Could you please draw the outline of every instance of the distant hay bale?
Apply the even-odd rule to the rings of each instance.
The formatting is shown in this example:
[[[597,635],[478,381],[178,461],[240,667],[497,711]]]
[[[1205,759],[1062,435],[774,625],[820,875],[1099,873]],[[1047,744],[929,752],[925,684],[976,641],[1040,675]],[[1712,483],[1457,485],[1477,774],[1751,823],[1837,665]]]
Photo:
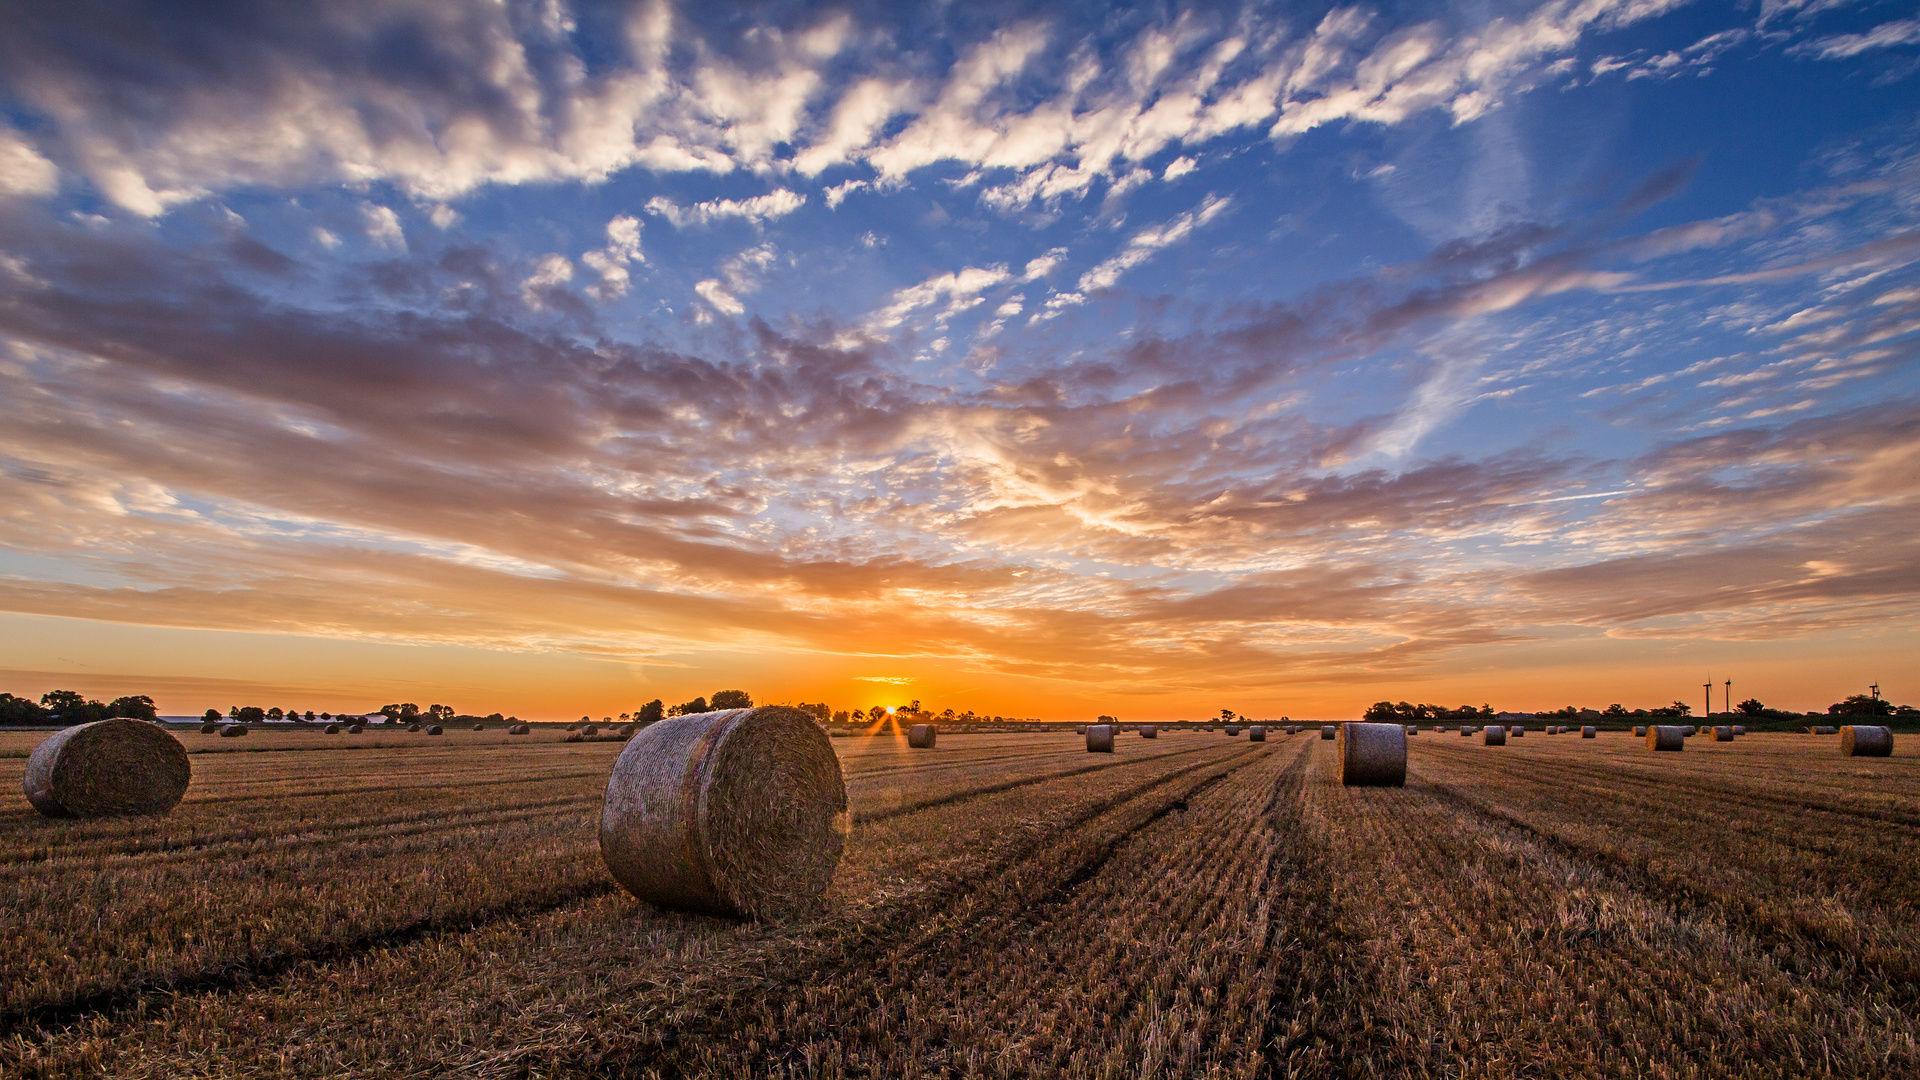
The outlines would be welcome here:
[[[335,723],[329,723],[324,729],[324,733],[329,735],[338,734],[343,730],[342,725]]]
[[[511,735],[519,735],[530,734],[531,729],[529,724],[521,724],[511,725],[507,728],[507,732]]]
[[[1247,733],[1251,742],[1263,742],[1266,740],[1267,730],[1265,726],[1259,725],[1248,726]]]
[[[596,735],[599,727],[594,724],[587,724],[579,729],[579,733],[585,737],[590,737]]]
[[[1405,733],[1409,736],[1417,736],[1418,732],[1418,729],[1416,725],[1405,725]]]
[[[1524,737],[1526,730],[1523,725],[1513,725],[1508,730],[1508,734],[1513,737]]]
[[[1106,725],[1088,725],[1085,732],[1086,746],[1088,752],[1114,753],[1114,730],[1112,726]]]
[[[186,791],[192,774],[185,747],[165,731],[147,722],[116,718],[65,728],[42,741],[29,756],[22,780],[25,796],[40,814],[56,819],[136,814],[164,814],[178,804]]]
[[[1686,728],[1681,726],[1655,725],[1647,727],[1645,736],[1647,748],[1651,751],[1684,751]]]
[[[427,727],[425,733],[431,736],[438,736],[443,734],[443,729],[441,725],[432,725]]]
[[[473,731],[480,732],[486,730],[484,724],[475,724],[472,729]]]
[[[1635,726],[1633,730],[1635,737],[1640,738],[1644,738],[1646,735],[1648,730],[1646,726]]]
[[[1322,725],[1320,737],[1323,741],[1337,741],[1337,737],[1338,729],[1336,725]]]
[[[1597,727],[1593,725],[1586,725],[1581,728],[1581,737],[1584,739],[1593,739],[1597,737]]]
[[[1236,737],[1241,733],[1241,729],[1236,725],[1229,725],[1225,727],[1225,734],[1230,737]]]
[[[1433,729],[1436,734],[1445,733],[1447,727],[1443,724],[1436,724]]]
[[[1889,726],[1846,725],[1839,728],[1841,751],[1842,757],[1887,757],[1892,755],[1894,741],[1893,734]]]
[[[1723,725],[1714,726],[1712,730],[1714,741],[1719,742],[1730,742],[1734,741],[1735,735],[1731,726]]]
[[[353,724],[348,726],[347,733],[353,735],[357,735],[364,732],[364,725],[358,724]]]
[[[408,726],[407,730],[412,733],[417,733],[423,730],[422,725],[415,723]]]
[[[1469,725],[1462,725],[1459,730],[1459,734],[1463,737],[1469,737],[1473,734],[1475,729]]]
[[[1078,725],[1076,728],[1076,734],[1085,735],[1088,729],[1088,725]]]
[[[618,735],[624,739],[631,739],[640,729],[639,723],[628,723],[619,729]]]
[[[206,722],[200,725],[199,730],[201,734],[212,734],[217,733],[222,725],[217,722]]]
[[[810,713],[781,705],[683,715],[650,724],[628,741],[613,766],[598,832],[603,858],[614,878],[634,896],[661,907],[739,918],[777,916],[812,905],[827,890],[841,857],[848,827],[847,798],[840,766],[826,735]]]
[[[249,729],[243,724],[228,724],[222,726],[219,735],[224,738],[231,737],[241,737],[247,735]]]
[[[1733,725],[1733,734],[1736,736],[1744,736],[1748,733],[1746,727],[1742,725]]]
[[[1158,734],[1158,730],[1157,726],[1149,724],[1142,724],[1139,728],[1139,734],[1142,739],[1157,739]]]
[[[933,724],[918,724],[911,727],[908,733],[908,747],[919,749],[930,749],[935,747],[938,732]]]
[[[1687,737],[1692,737],[1698,733],[1698,725],[1690,725],[1685,727],[1685,733]]]
[[[1340,762],[1341,783],[1346,786],[1403,786],[1405,782],[1407,754],[1406,732],[1401,724],[1345,723],[1338,726],[1336,755]]]
[[[1484,730],[1484,745],[1493,746],[1502,746],[1506,744],[1507,738],[1506,728],[1498,725],[1487,725]]]

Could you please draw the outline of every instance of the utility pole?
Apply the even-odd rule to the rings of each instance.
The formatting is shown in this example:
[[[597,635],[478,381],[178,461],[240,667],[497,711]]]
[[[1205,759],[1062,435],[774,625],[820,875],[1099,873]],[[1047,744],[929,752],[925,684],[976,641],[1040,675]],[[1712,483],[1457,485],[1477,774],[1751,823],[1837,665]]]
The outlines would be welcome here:
[[[1705,713],[1702,719],[1711,717],[1711,688],[1712,684],[1710,674],[1708,680],[1703,686],[1705,693]]]
[[[1731,715],[1732,709],[1730,700],[1731,686],[1731,679],[1725,681],[1725,693],[1723,698],[1723,702],[1727,714]]]

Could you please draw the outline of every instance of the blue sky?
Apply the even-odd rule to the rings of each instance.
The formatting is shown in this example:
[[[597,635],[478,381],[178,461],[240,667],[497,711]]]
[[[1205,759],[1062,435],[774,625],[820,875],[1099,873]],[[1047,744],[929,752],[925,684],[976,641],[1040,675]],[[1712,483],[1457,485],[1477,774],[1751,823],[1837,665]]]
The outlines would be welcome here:
[[[197,711],[200,697],[271,691],[349,707],[411,685],[563,715],[747,681],[772,698],[849,699],[876,685],[993,713],[1260,711],[1333,714],[1378,697],[1657,704],[1689,692],[1709,665],[1801,708],[1914,673],[1916,391],[1920,18],[1893,3],[1586,3],[1363,6],[773,5],[721,10],[542,4],[53,5],[29,9],[0,51],[0,371],[13,422],[1,436],[0,624],[18,683],[157,687]]]

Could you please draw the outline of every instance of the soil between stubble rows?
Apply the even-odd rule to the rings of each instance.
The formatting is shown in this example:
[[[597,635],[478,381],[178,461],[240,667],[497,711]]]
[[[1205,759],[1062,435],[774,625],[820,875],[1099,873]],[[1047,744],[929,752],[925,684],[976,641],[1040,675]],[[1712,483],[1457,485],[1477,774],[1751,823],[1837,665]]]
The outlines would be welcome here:
[[[166,1076],[774,1076],[1885,1076],[1920,1071],[1913,1017],[1913,908],[1920,881],[1908,832],[1920,806],[1911,754],[1873,763],[1807,757],[1808,736],[1756,736],[1729,747],[1651,758],[1624,738],[1529,740],[1505,749],[1421,737],[1406,790],[1345,790],[1332,779],[1331,743],[1300,735],[1259,746],[1197,733],[1126,742],[1114,758],[1086,755],[1073,735],[953,737],[931,753],[907,753],[890,739],[838,740],[859,825],[826,909],[798,924],[745,926],[654,912],[607,886],[591,830],[613,744],[413,747],[331,754],[196,755],[196,790],[172,820],[65,825],[0,814],[0,918],[32,932],[5,937],[0,967],[9,998],[0,1074]],[[266,950],[258,939],[276,911],[284,922]]]

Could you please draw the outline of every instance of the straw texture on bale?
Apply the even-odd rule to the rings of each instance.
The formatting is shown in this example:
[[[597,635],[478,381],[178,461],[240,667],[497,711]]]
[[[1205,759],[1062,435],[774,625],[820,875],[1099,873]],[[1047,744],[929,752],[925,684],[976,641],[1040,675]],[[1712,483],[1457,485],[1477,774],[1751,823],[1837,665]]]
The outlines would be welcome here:
[[[1504,727],[1497,725],[1488,725],[1484,730],[1484,745],[1494,746],[1505,745],[1507,740],[1507,733]]]
[[[1085,733],[1087,752],[1114,753],[1114,727],[1107,725],[1088,725]]]
[[[1320,736],[1322,740],[1331,741],[1337,741],[1338,726],[1334,725],[1322,725]]]
[[[1398,724],[1346,723],[1338,726],[1336,755],[1340,762],[1341,783],[1346,786],[1405,786],[1407,747],[1405,729]]]
[[[110,719],[67,728],[42,741],[29,757],[23,777],[25,795],[37,811],[46,817],[75,818],[132,814],[160,814],[169,811],[184,797],[192,772],[186,750],[175,738],[150,723],[125,719]]]
[[[627,742],[613,766],[598,835],[603,858],[615,879],[634,896],[661,907],[738,918],[778,916],[811,906],[828,888],[841,858],[849,822],[844,777],[826,734],[809,713],[782,705],[682,715],[651,724]]]
[[[1581,737],[1584,739],[1593,739],[1597,737],[1597,730],[1596,726],[1590,725],[1581,727]]]
[[[1847,725],[1839,728],[1842,757],[1886,757],[1892,755],[1894,740],[1891,728],[1883,726]]]
[[[425,733],[431,736],[438,736],[443,734],[443,729],[441,725],[432,725],[427,727]]]
[[[1633,730],[1636,738],[1643,738],[1646,736],[1648,729],[1646,726],[1635,726]]]
[[[937,736],[937,731],[934,725],[928,724],[921,724],[910,727],[908,734],[908,747],[919,749],[928,749],[935,747]]]
[[[220,737],[238,737],[245,736],[248,732],[248,728],[242,724],[230,724],[222,726],[219,733]]]
[[[1686,728],[1679,726],[1655,725],[1647,727],[1645,736],[1647,748],[1651,751],[1684,751]]]
[[[1733,742],[1735,737],[1731,726],[1723,725],[1713,727],[1713,733],[1714,741],[1719,742]]]
[[[1247,731],[1250,742],[1264,742],[1266,739],[1267,730],[1264,726],[1258,725],[1248,727]]]
[[[1144,724],[1139,726],[1139,734],[1141,738],[1150,739],[1157,739],[1158,733],[1158,728],[1154,725]]]
[[[324,729],[324,733],[329,734],[338,734],[343,730],[342,725],[335,723],[329,723]]]

